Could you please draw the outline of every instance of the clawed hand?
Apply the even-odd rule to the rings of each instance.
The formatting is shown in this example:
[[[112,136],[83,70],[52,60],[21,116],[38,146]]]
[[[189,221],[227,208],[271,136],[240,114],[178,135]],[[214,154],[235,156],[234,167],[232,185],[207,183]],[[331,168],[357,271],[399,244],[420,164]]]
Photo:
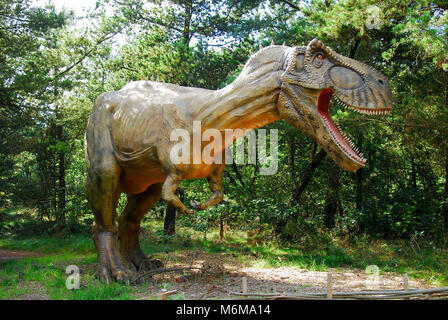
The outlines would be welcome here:
[[[190,206],[195,210],[202,210],[201,205],[201,204],[194,200],[191,200],[190,202]]]
[[[192,209],[185,208],[184,210],[181,210],[184,215],[189,216],[194,213],[194,212],[198,210],[202,210],[199,203],[191,199],[190,204],[192,208]]]

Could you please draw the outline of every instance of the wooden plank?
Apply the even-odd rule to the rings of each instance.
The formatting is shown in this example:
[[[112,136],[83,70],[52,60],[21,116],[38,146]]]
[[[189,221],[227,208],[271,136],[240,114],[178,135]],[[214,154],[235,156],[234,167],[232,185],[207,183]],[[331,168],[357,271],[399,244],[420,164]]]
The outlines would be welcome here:
[[[248,292],[247,283],[247,277],[243,277],[242,280],[242,292],[243,294]],[[243,296],[246,297],[247,297],[247,295]]]
[[[174,290],[170,291],[162,292],[162,294],[157,294],[145,297],[142,297],[136,300],[146,300],[154,298],[159,297],[163,300],[167,300],[167,297],[171,295],[175,294],[179,291],[177,290]]]
[[[333,277],[331,272],[327,273],[327,297],[328,299],[332,299],[333,297]]]
[[[403,283],[404,289],[405,291],[409,291],[409,281],[408,274],[404,274],[403,277]]]
[[[177,290],[171,290],[173,291],[168,291],[162,292],[161,299],[163,300],[167,300],[167,297],[175,294],[179,291]]]
[[[411,289],[407,291],[403,290],[389,290],[373,291],[333,292],[332,294],[333,298],[339,298],[374,299],[382,299],[385,297],[393,298],[406,297],[422,297],[422,295],[439,294],[444,295],[448,295],[448,287],[438,287],[440,288],[422,289]],[[314,293],[286,296],[276,293],[264,294],[266,293],[250,293],[230,292],[231,295],[251,297],[265,297],[283,299],[320,299],[327,298],[328,293]]]

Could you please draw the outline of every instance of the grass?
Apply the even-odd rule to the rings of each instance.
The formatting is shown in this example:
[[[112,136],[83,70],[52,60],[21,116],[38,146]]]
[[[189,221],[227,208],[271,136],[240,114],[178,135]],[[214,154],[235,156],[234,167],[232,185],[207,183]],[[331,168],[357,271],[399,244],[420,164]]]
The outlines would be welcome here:
[[[109,286],[95,280],[93,266],[96,261],[96,257],[95,253],[84,254],[74,253],[67,253],[35,258],[28,258],[18,261],[10,261],[0,264],[0,299],[18,299],[29,298],[36,299],[40,298],[39,291],[43,292],[42,297],[50,299],[131,299],[130,294],[134,288],[128,285],[115,283]],[[72,264],[78,266],[82,271],[82,286],[80,290],[70,290],[66,289],[66,280],[68,276],[65,272],[67,266]]]
[[[371,241],[364,239],[345,246],[340,245],[335,241],[318,249],[309,249],[290,245],[285,246],[268,243],[253,243],[244,231],[235,231],[228,233],[225,240],[220,241],[217,231],[208,232],[207,241],[203,241],[203,234],[184,227],[178,227],[176,236],[165,236],[162,231],[162,220],[153,220],[145,224],[143,229],[148,231],[142,235],[142,246],[145,252],[149,252],[163,261],[168,253],[175,255],[185,250],[201,250],[211,253],[224,253],[235,258],[242,264],[260,268],[286,266],[319,271],[334,268],[341,270],[348,268],[364,269],[370,265],[377,265],[381,272],[407,273],[412,278],[422,278],[433,284],[440,285],[448,285],[448,250],[427,245],[411,245],[403,241]],[[28,237],[16,237],[0,238],[0,248],[39,252],[41,256],[28,258],[17,261],[0,262],[0,299],[46,298],[51,299],[133,299],[138,296],[145,284],[136,286],[115,283],[108,285],[98,282],[94,275],[97,258],[93,243],[89,234],[56,234]],[[76,265],[81,269],[82,279],[80,290],[67,290],[65,284],[68,276],[65,272],[67,265]],[[170,287],[170,282],[161,282],[159,286]],[[171,299],[183,299],[181,293]]]

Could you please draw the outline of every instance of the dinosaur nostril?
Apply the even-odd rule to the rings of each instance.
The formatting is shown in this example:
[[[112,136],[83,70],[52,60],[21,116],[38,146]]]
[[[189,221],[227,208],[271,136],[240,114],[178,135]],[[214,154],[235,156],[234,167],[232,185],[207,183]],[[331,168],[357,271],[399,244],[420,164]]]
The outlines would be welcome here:
[[[380,80],[377,81],[382,85],[384,84],[383,80],[380,79]]]

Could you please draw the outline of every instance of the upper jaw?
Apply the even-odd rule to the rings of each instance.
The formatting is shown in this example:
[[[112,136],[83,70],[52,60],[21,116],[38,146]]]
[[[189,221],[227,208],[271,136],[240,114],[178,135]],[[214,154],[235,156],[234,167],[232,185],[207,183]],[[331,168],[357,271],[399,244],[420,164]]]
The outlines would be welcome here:
[[[343,96],[339,96],[336,92],[333,96],[334,100],[340,105],[347,109],[349,109],[359,113],[373,115],[385,114],[389,114],[391,109],[391,107],[383,107],[376,104],[372,102],[369,102],[365,105],[361,105],[357,102],[355,102]]]
[[[381,114],[387,114],[390,112],[392,105],[392,98],[390,86],[386,78],[382,79],[379,76],[375,77],[368,76],[362,81],[364,82],[360,87],[351,89],[345,89],[337,87],[333,82],[330,86],[334,93],[333,97],[337,103],[356,112],[366,114],[376,115]]]

